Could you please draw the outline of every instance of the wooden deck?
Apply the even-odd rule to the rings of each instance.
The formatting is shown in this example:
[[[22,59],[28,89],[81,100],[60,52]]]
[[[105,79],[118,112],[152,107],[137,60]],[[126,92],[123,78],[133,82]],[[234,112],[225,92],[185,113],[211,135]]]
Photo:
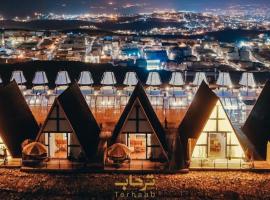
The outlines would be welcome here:
[[[1,159],[0,162],[0,168],[20,168],[21,166],[21,159],[17,158],[9,158],[5,163],[4,160]]]

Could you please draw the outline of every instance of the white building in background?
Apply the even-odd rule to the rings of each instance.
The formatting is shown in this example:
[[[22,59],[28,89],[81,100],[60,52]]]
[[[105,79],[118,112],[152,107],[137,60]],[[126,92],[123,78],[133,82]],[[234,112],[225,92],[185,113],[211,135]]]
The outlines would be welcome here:
[[[161,88],[159,86],[162,84],[159,73],[157,72],[149,72],[148,77],[146,83],[148,86],[146,90],[147,93],[151,96],[157,96],[161,95]],[[150,97],[150,100],[153,105],[159,105],[161,103],[161,99],[158,99]]]
[[[71,81],[69,75],[67,71],[59,71],[56,78],[55,84],[58,85],[67,85],[71,83]]]
[[[157,72],[149,72],[148,77],[146,83],[147,85],[152,86],[160,86],[162,84],[159,73]]]
[[[136,72],[127,72],[125,76],[125,78],[123,84],[127,86],[135,86],[138,82],[138,80]]]
[[[66,89],[67,89],[68,86],[71,82],[69,75],[67,71],[59,71],[57,75],[55,83],[56,87],[55,90],[56,94],[60,94]]]
[[[208,84],[207,78],[205,72],[196,72],[195,75],[194,79],[192,84],[196,86],[200,86],[200,85],[202,82],[203,81]]]
[[[34,85],[41,85],[48,84],[48,81],[47,76],[45,71],[37,71],[36,73],[35,71],[35,75],[34,78],[32,82]]]
[[[111,95],[116,93],[116,88],[113,86],[117,84],[116,77],[115,79],[115,75],[114,73],[110,71],[105,71],[107,72],[104,72],[102,77],[101,84],[103,85],[100,90],[102,94],[107,95]]]
[[[177,87],[181,86],[184,86],[185,84],[184,80],[183,79],[182,73],[180,72],[173,72],[170,80],[169,83],[171,86],[179,86]]]
[[[239,84],[242,86],[246,87],[255,88],[256,86],[256,82],[254,76],[254,74],[249,72],[244,72],[241,77]]]
[[[48,85],[47,87],[48,81],[47,76],[45,72],[46,71],[39,71],[35,72],[35,75],[32,82],[33,83],[33,87],[32,89],[34,93],[46,93],[48,89]]]
[[[94,82],[90,71],[82,71],[80,74],[80,75],[79,79],[78,84],[82,86],[83,85],[92,85]]]
[[[245,102],[248,106],[254,104],[257,98],[257,94],[256,90],[257,90],[256,86],[257,86],[253,73],[245,72],[242,75],[241,79],[239,83],[242,87],[240,89],[239,98]]]
[[[24,85],[27,81],[23,73],[23,71],[13,71],[12,74],[10,81],[11,81],[15,80],[19,86],[19,87],[21,90],[25,90],[26,88],[26,86]]]
[[[96,56],[91,54],[90,55],[86,55],[85,58],[85,62],[90,63],[100,63],[100,56]]]
[[[168,88],[168,101],[165,101],[165,104],[167,104],[167,107],[182,107],[187,105],[188,103],[188,97],[183,87],[185,84],[183,77],[181,72],[173,72],[170,80],[169,83],[171,87]]]
[[[116,80],[114,73],[112,72],[106,71],[108,72],[104,72],[102,77],[101,84],[104,85],[115,85],[117,83]]]
[[[219,74],[216,84],[221,87],[232,88],[233,84],[231,80],[230,74],[227,72],[219,72]]]
[[[146,60],[147,66],[147,70],[160,70],[162,68],[161,63],[161,61],[159,60]]]
[[[78,83],[83,94],[85,95],[89,95],[93,93],[93,91],[92,84],[94,83],[91,72],[89,71],[82,71],[80,74],[80,75]]]
[[[124,85],[126,86],[123,91],[124,91],[125,94],[130,95],[132,94],[132,92],[137,84],[138,82],[138,78],[136,72],[127,72],[125,76],[125,78],[123,82]]]
[[[249,49],[247,48],[242,47],[239,51],[240,60],[243,61],[250,61],[251,59],[250,60],[251,54],[251,53]]]
[[[239,60],[240,58],[239,52],[238,48],[236,48],[232,51],[227,53],[228,59],[229,60]]]
[[[10,81],[11,81],[15,80],[17,83],[17,84],[21,85],[19,84],[23,84],[27,82],[23,73],[23,71],[13,71],[12,74]]]

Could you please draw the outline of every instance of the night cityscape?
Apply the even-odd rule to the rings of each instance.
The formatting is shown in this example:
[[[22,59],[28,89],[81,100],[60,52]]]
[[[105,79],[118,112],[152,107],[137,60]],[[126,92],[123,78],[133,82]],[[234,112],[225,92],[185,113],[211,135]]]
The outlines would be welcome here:
[[[0,199],[189,199],[270,199],[270,0],[229,0],[225,1],[203,0],[137,0],[78,0],[2,0],[0,4]]]

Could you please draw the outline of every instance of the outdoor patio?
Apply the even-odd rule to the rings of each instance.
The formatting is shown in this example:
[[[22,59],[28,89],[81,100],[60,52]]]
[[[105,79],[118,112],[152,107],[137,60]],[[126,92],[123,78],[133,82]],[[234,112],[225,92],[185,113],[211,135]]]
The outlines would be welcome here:
[[[0,161],[0,168],[20,168],[21,166],[21,159],[10,158],[6,160],[6,163],[2,158]]]
[[[209,159],[195,159],[191,161],[190,169],[249,169],[253,168],[253,163],[251,162],[246,162],[240,159],[230,159],[232,160],[224,159],[211,160]]]
[[[153,171],[157,172],[160,171],[164,171],[165,169],[165,164],[167,163],[153,162],[146,160],[132,160],[128,163],[125,163],[123,164],[119,167],[109,166],[105,166],[104,170],[107,171]]]

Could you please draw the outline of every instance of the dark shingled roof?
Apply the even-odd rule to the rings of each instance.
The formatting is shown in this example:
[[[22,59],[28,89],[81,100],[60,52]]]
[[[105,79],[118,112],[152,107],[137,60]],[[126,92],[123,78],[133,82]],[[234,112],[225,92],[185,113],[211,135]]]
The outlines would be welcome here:
[[[202,131],[210,116],[212,111],[216,104],[218,100],[218,98],[214,92],[209,88],[207,84],[203,81],[200,86],[198,90],[183,119],[178,129],[179,134],[182,147],[187,147],[181,149],[185,152],[183,152],[184,158],[187,162],[188,158],[188,154],[187,149],[188,143],[188,139],[191,138],[197,139]]]
[[[109,145],[111,145],[115,143],[119,134],[120,134],[122,128],[136,100],[137,99],[138,99],[143,108],[148,119],[161,144],[166,154],[167,157],[168,155],[168,146],[167,144],[165,132],[162,125],[159,120],[147,96],[141,83],[139,82],[138,82],[121,116],[117,124],[116,125],[111,138]]]
[[[83,151],[84,151],[86,155],[89,160],[95,160],[98,152],[98,146],[100,141],[99,136],[101,130],[87,104],[83,96],[77,83],[73,83],[69,88],[64,91],[61,95],[56,98],[55,103],[59,103],[63,110],[73,130],[76,135],[79,142]],[[45,124],[42,126],[45,127]]]
[[[77,83],[74,83],[57,98],[63,109],[80,143],[82,147],[86,154],[90,159],[97,155],[99,142],[100,141],[99,137],[100,129],[98,124],[96,121],[85,100]]]
[[[7,147],[12,157],[17,158],[21,157],[22,151],[21,146],[22,142],[26,139],[32,139],[34,140],[38,133],[39,127],[34,117],[23,96],[16,82],[14,81],[4,87],[0,87],[0,92],[0,134],[3,141]]]
[[[267,143],[270,139],[270,81],[267,81],[261,93],[245,123],[242,129],[244,133],[250,141],[253,144],[259,155],[258,157],[254,155],[254,159],[257,160],[265,160],[266,158]]]
[[[190,159],[188,153],[188,139],[190,138],[194,139],[198,139],[210,116],[219,98],[208,86],[204,81],[203,81],[198,90],[190,106],[189,107],[187,112],[178,129],[178,131],[181,143],[177,148],[178,148],[177,152],[183,152],[183,158],[186,162]],[[235,132],[237,138],[240,144],[244,151],[249,150],[255,155],[258,155],[256,150],[247,138],[243,135],[242,131],[233,126],[230,121],[230,123]],[[228,119],[230,120],[228,116],[227,114]]]

